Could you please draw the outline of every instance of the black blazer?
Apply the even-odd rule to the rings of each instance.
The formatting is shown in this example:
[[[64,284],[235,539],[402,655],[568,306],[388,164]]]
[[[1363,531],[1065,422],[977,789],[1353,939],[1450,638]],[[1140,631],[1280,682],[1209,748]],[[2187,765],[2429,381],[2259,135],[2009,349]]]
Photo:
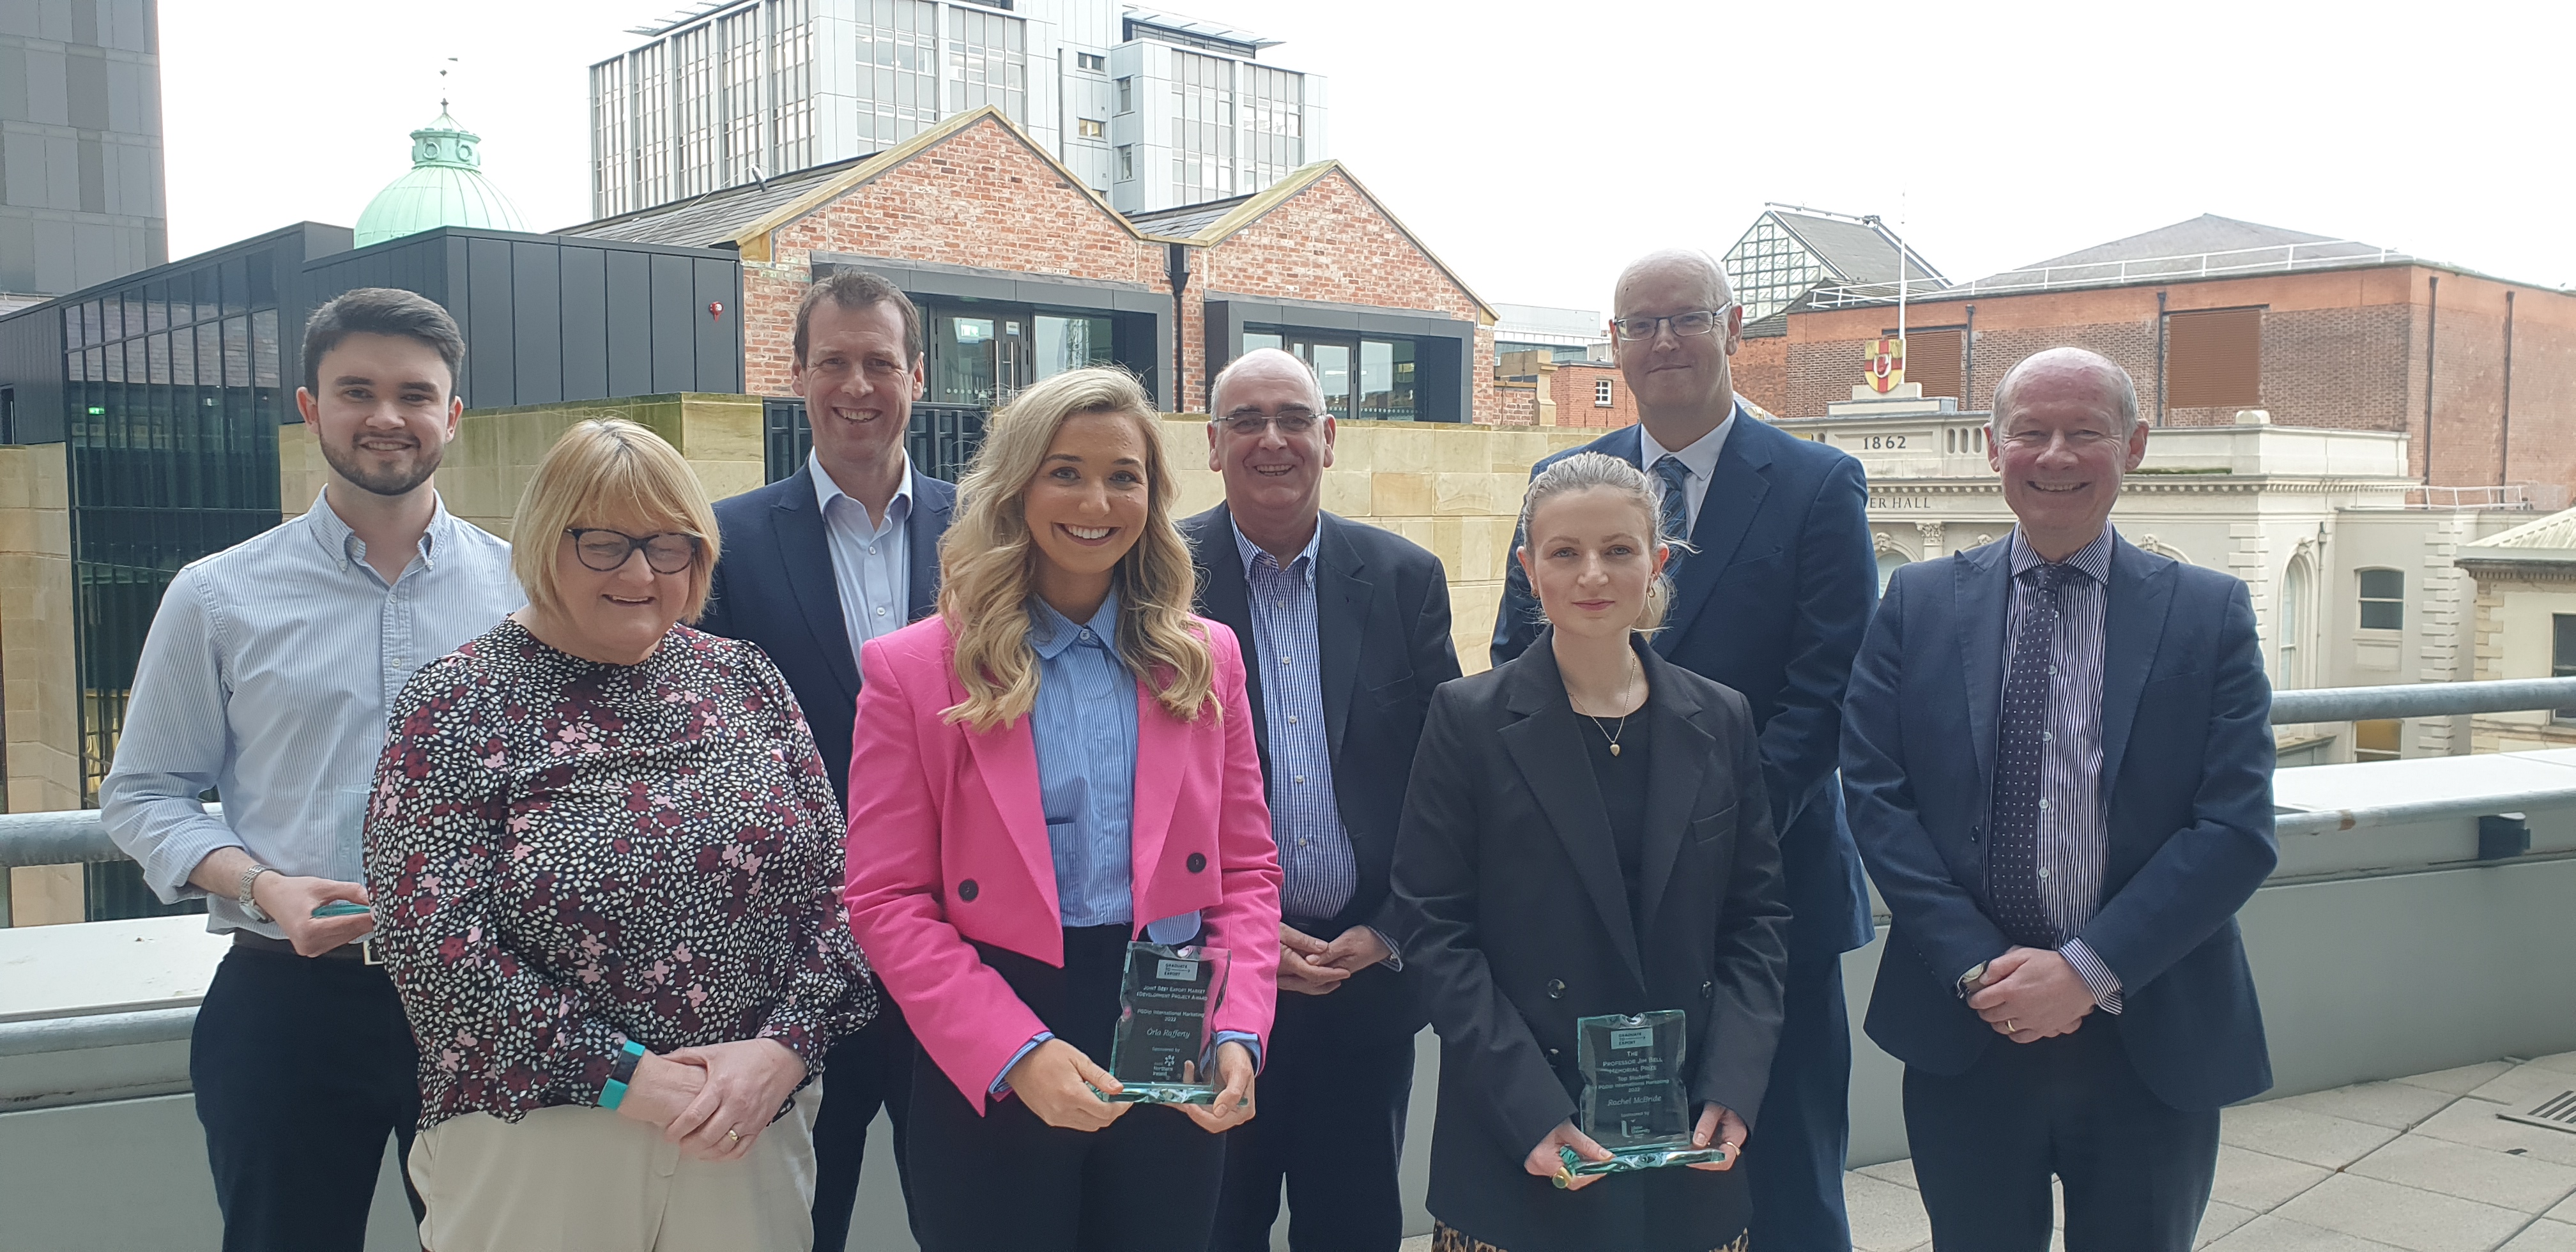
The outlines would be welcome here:
[[[1690,1014],[1689,1085],[1693,1107],[1715,1101],[1756,1123],[1781,1029],[1788,912],[1752,716],[1742,695],[1674,665],[1641,643],[1654,754],[1639,898],[1654,902],[1643,926],[1635,925],[1605,809],[1545,632],[1520,658],[1440,689],[1423,734],[1395,860],[1393,891],[1406,918],[1406,961],[1421,973],[1442,1052],[1429,1207],[1445,1222],[1513,1252],[1623,1248],[1704,1251],[1734,1238],[1743,1220],[1743,1174],[1670,1169],[1613,1177],[1571,1195],[1522,1169],[1528,1152],[1577,1108],[1576,1018],[1679,1008]]]
[[[708,603],[697,629],[758,644],[780,670],[800,704],[839,799],[846,809],[855,703],[861,685],[838,596],[837,580],[809,463],[788,478],[715,503],[721,543]],[[933,612],[939,579],[938,544],[951,520],[956,488],[916,470],[911,471],[912,508],[907,526],[909,557],[908,622]]]
[[[1876,598],[1877,572],[1866,516],[1867,490],[1859,462],[1832,446],[1792,436],[1739,410],[1713,473],[1675,588],[1676,596],[1654,648],[1675,663],[1742,693],[1754,719],[1794,917],[1788,941],[1797,958],[1808,962],[1860,947],[1874,936],[1861,863],[1833,784],[1846,681]],[[1537,605],[1518,562],[1507,557],[1504,592],[1491,653],[1496,664],[1521,654],[1541,629]],[[1643,443],[1632,425],[1537,463],[1532,475],[1576,451],[1596,451],[1638,464]]]
[[[2108,844],[2100,907],[2081,938],[2123,982],[2123,1014],[2092,1013],[2080,1029],[2116,1031],[2135,1070],[2158,1099],[2179,1109],[2215,1109],[2271,1086],[2266,1039],[2235,915],[2277,862],[2271,795],[2270,695],[2246,584],[2226,572],[2188,566],[2115,539],[2106,606],[2101,724]],[[1906,566],[1893,579],[1854,670],[1841,759],[1853,827],[1894,918],[1866,1018],[1867,1034],[1905,1063],[1945,1076],[1967,1072],[1990,1047],[2008,1046],[1955,995],[1957,978],[2010,946],[1987,916],[1985,846],[2000,714],[2010,575],[2010,537],[1949,558]]]
[[[1316,559],[1317,620],[1322,696],[1338,807],[1357,859],[1358,885],[1344,911],[1315,930],[1328,941],[1353,925],[1369,924],[1392,939],[1398,934],[1388,888],[1389,872],[1418,738],[1434,689],[1459,675],[1444,567],[1432,553],[1391,532],[1322,513]],[[1228,506],[1222,505],[1180,523],[1198,570],[1197,612],[1232,628],[1245,653],[1252,725],[1267,777],[1269,752],[1257,638],[1252,626],[1244,568]],[[1383,964],[1363,972],[1320,1000],[1354,1029],[1370,1034],[1410,1036],[1425,1022],[1411,976]]]

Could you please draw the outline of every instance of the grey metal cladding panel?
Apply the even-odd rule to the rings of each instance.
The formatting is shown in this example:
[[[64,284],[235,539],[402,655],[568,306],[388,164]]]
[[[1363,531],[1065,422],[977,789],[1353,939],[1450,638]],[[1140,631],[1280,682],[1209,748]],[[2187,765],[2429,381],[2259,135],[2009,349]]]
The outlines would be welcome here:
[[[656,254],[650,257],[650,325],[652,394],[663,394],[685,390],[693,385],[695,372],[694,328],[690,320],[695,289],[692,261],[687,257]]]
[[[66,439],[65,391],[61,307],[48,304],[0,322],[0,385],[13,391],[13,439],[18,444],[56,443]]]
[[[741,392],[741,310],[738,263],[701,258],[693,263],[694,290],[691,314],[696,328],[695,381],[690,390],[728,394]],[[710,305],[721,306],[721,313],[709,313]]]
[[[558,257],[564,249],[549,243],[510,242],[513,316],[516,360],[516,383],[513,405],[551,403],[564,399],[560,267]]]
[[[468,388],[465,395],[470,408],[502,407],[521,403],[516,398],[516,331],[514,315],[511,244],[501,240],[471,239],[463,241],[467,255],[468,286],[465,290]]]
[[[609,332],[605,253],[598,248],[566,246],[559,249],[561,289],[561,384],[564,401],[609,398]]]
[[[651,287],[650,254],[607,250],[603,255],[605,265],[607,397],[619,397],[655,394],[651,345],[650,292]]]

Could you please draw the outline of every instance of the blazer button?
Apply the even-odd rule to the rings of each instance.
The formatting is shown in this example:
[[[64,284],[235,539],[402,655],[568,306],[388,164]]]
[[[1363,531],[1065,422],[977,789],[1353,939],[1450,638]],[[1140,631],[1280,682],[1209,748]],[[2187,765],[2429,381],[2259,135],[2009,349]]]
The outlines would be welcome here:
[[[1189,855],[1185,862],[1185,869],[1191,873],[1199,873],[1205,869],[1207,862],[1204,854],[1194,852]]]
[[[1981,833],[1981,828],[1972,828],[1968,835],[1971,842],[1975,842],[1979,841]]]
[[[1561,980],[1551,978],[1546,985],[1548,995],[1552,999],[1561,999],[1565,989],[1565,983]]]
[[[1714,987],[1713,980],[1703,982],[1699,990],[1703,999],[1713,999],[1713,991]]]
[[[960,882],[957,891],[958,898],[964,902],[971,902],[977,897],[979,890],[978,885],[975,880],[967,879]]]

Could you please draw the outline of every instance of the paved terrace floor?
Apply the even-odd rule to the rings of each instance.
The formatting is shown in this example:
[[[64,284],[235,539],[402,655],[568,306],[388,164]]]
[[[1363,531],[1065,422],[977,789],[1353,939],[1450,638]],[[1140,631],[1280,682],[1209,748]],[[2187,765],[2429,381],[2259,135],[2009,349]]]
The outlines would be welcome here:
[[[2217,1252],[2576,1252],[2576,1134],[2501,1120],[2498,1112],[2526,1112],[2547,1097],[2576,1088],[2576,1052],[2526,1062],[2509,1060],[2257,1103],[2224,1112],[2216,1185],[2198,1246]],[[1912,1252],[1932,1246],[1909,1161],[1898,1161],[1849,1172],[1845,1185],[1857,1252]],[[1408,1239],[1402,1252],[1428,1252],[1430,1240]]]

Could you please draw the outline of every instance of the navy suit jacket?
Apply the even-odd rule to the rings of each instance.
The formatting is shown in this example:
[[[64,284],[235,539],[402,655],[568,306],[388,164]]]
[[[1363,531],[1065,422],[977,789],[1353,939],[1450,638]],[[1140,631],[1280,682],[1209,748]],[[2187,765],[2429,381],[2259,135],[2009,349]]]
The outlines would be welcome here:
[[[1357,870],[1356,890],[1338,918],[1321,919],[1327,941],[1353,925],[1371,925],[1389,937],[1401,935],[1389,889],[1390,869],[1417,746],[1434,689],[1459,676],[1445,572],[1437,556],[1393,533],[1323,512],[1316,558],[1317,625],[1321,690],[1337,807],[1353,847]],[[1248,586],[1229,508],[1223,504],[1179,523],[1198,569],[1198,612],[1233,629],[1253,678],[1246,685],[1252,725],[1267,777],[1270,758],[1257,638],[1252,626]],[[1427,1019],[1410,972],[1378,965],[1324,998],[1355,1029],[1397,1038],[1412,1036]]]
[[[1812,960],[1861,947],[1874,936],[1861,865],[1833,783],[1847,674],[1876,600],[1876,564],[1866,518],[1867,488],[1858,461],[1831,446],[1790,436],[1739,409],[1709,483],[1663,629],[1654,638],[1654,648],[1676,664],[1740,692],[1751,706],[1793,917],[1788,940],[1792,961]],[[1517,559],[1507,558],[1506,583],[1491,651],[1496,665],[1519,656],[1539,633],[1540,610]],[[1536,464],[1532,476],[1574,452],[1601,452],[1638,464],[1642,445],[1638,428],[1630,426]]]
[[[2272,1077],[2254,989],[2234,915],[2275,866],[2269,698],[2247,586],[2232,575],[2179,563],[2115,540],[2108,591],[2101,731],[2109,843],[2099,910],[2080,937],[2122,981],[2124,1013],[2088,1015],[2080,1030],[2115,1030],[2148,1089],[2176,1109],[2212,1109],[2268,1089]],[[2009,537],[1964,553],[1900,568],[1891,582],[1853,671],[1840,760],[1852,827],[1894,920],[1865,1023],[1869,1036],[1905,1063],[1947,1076],[1966,1072],[1990,1046],[2009,1046],[1956,995],[1958,978],[2011,946],[1987,915],[1985,843],[2001,706],[2010,578]]]
[[[838,796],[846,808],[855,705],[861,683],[841,609],[835,571],[809,462],[788,478],[715,503],[721,543],[709,600],[698,629],[758,644],[780,670],[800,704]],[[938,545],[954,513],[955,487],[915,470],[911,472],[912,507],[907,525],[909,578],[907,621],[918,620],[934,611],[939,578]]]

